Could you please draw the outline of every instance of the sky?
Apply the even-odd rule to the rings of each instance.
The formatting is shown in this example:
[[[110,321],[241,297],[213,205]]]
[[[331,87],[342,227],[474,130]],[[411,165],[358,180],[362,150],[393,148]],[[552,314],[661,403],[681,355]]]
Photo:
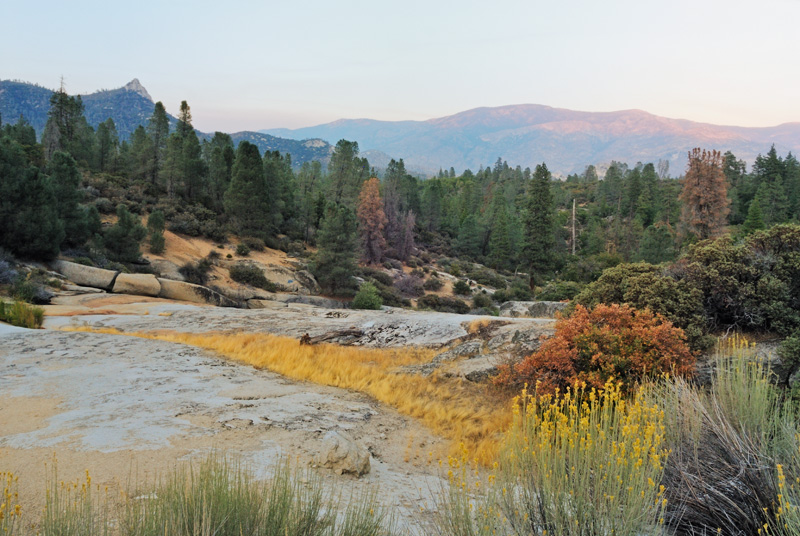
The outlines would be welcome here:
[[[136,77],[174,115],[183,99],[190,104],[195,127],[203,131],[233,131],[310,126],[343,118],[366,118],[386,120],[426,120],[478,107],[530,103],[587,111],[641,109],[658,115],[726,125],[769,126],[800,120],[800,0],[686,0],[436,1],[264,0],[56,1],[0,0],[0,79],[17,79],[57,89],[62,76],[70,94],[120,87]]]

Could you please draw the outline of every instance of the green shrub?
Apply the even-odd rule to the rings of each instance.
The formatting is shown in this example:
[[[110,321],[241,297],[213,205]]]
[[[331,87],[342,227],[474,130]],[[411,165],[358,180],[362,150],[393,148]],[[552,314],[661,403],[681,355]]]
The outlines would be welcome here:
[[[410,300],[402,296],[399,290],[391,285],[387,286],[372,278],[370,282],[376,287],[384,305],[395,307],[407,307],[411,305]]]
[[[149,239],[151,253],[156,254],[160,254],[164,252],[166,243],[165,238],[163,232],[151,232]]]
[[[241,242],[245,245],[251,250],[260,252],[265,250],[266,247],[264,242],[262,239],[254,237],[246,237],[242,238]]]
[[[707,326],[703,308],[703,294],[688,281],[675,279],[665,274],[662,268],[645,263],[623,264],[606,270],[598,280],[585,287],[574,299],[574,303],[592,308],[599,304],[628,304],[639,310],[649,309],[653,312],[661,315],[678,327],[682,328],[692,349],[697,350],[709,348],[713,341],[706,333]]]
[[[506,288],[507,284],[505,279],[494,271],[486,268],[480,268],[482,269],[473,270],[467,273],[467,277],[482,285],[488,286],[497,289],[502,289]]]
[[[556,281],[546,284],[545,287],[536,296],[536,300],[547,301],[561,301],[570,300],[580,292],[582,288],[582,284],[571,281]]]
[[[361,286],[359,290],[356,294],[352,302],[352,308],[356,309],[379,310],[383,306],[383,301],[375,285],[369,282],[365,282]]]
[[[493,302],[490,296],[484,292],[476,293],[473,297],[473,307],[476,309],[486,308],[487,309],[493,307]]]
[[[444,285],[440,279],[436,277],[432,277],[428,279],[423,283],[423,289],[429,291],[437,291],[441,289]]]
[[[239,256],[248,256],[250,252],[250,250],[249,246],[243,243],[241,243],[236,246],[236,254]]]
[[[421,297],[417,302],[418,309],[430,309],[441,312],[445,312],[461,314],[465,314],[469,313],[470,309],[469,305],[463,301],[456,298],[442,297],[432,294]]]
[[[15,301],[12,305],[0,300],[0,321],[6,322],[12,325],[32,329],[37,329],[42,326],[44,317],[44,311],[42,308],[29,305],[21,301]]]
[[[195,263],[188,262],[179,268],[179,273],[184,276],[186,281],[194,284],[205,285],[208,279],[208,273],[210,270],[212,265],[210,259],[202,259]]]
[[[234,281],[266,290],[272,292],[276,292],[279,290],[277,285],[266,278],[262,269],[253,264],[237,264],[229,268],[229,275]]]
[[[392,277],[388,274],[380,270],[368,267],[364,267],[360,269],[362,277],[366,279],[372,279],[383,285],[388,286],[393,286],[393,281]]]
[[[471,289],[469,285],[466,281],[462,280],[458,280],[453,286],[453,292],[458,295],[469,295],[472,293]]]

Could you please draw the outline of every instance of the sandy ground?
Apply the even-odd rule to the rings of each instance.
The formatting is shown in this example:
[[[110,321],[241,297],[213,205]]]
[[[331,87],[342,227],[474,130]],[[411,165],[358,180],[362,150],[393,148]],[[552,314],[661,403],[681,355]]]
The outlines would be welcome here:
[[[23,507],[27,512],[41,510],[48,465],[57,454],[59,479],[75,480],[89,470],[95,483],[109,487],[111,493],[144,485],[183,461],[205,457],[213,450],[240,457],[257,476],[264,477],[281,458],[290,458],[303,467],[314,467],[323,434],[329,430],[345,430],[371,452],[371,472],[359,479],[318,468],[327,485],[343,489],[379,488],[382,502],[398,510],[404,527],[414,527],[435,506],[431,491],[440,489],[437,460],[445,457],[448,444],[415,421],[359,393],[297,381],[229,361],[207,351],[179,344],[116,335],[57,331],[69,326],[113,327],[126,331],[172,330],[198,333],[214,331],[266,332],[298,337],[307,332],[312,336],[340,329],[358,328],[366,334],[357,342],[365,346],[446,346],[465,337],[469,323],[481,317],[390,309],[382,311],[329,310],[305,305],[277,303],[264,310],[244,310],[185,304],[159,299],[101,293],[58,297],[48,310],[44,330],[24,330],[0,324],[0,470],[18,473]],[[498,330],[512,335],[516,330],[551,329],[551,320],[501,319]]]

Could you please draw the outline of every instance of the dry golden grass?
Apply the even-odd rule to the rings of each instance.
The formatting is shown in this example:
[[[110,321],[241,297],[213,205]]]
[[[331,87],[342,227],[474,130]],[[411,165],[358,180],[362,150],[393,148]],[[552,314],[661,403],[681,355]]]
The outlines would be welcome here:
[[[181,343],[214,351],[233,360],[278,373],[287,377],[362,392],[396,409],[402,414],[416,418],[435,432],[453,441],[454,448],[462,442],[474,458],[484,463],[492,462],[503,433],[511,424],[511,411],[507,403],[490,395],[485,387],[455,379],[446,379],[433,375],[429,377],[400,372],[399,367],[430,362],[434,354],[431,350],[414,348],[396,349],[368,349],[327,344],[313,345],[302,345],[296,339],[265,334],[197,334],[170,332],[126,333],[111,329],[93,329],[83,327],[74,330],[125,335]]]

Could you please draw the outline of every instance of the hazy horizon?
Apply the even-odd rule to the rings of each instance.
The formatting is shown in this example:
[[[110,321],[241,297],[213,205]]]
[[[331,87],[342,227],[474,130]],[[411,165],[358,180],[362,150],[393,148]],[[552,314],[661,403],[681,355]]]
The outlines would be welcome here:
[[[560,6],[539,2],[500,1],[490,6],[481,3],[408,1],[403,3],[309,2],[302,4],[232,2],[224,6],[208,1],[161,3],[150,1],[117,6],[95,0],[66,5],[48,0],[39,4],[0,5],[0,15],[6,23],[0,41],[6,50],[0,76],[57,88],[63,75],[67,92],[83,94],[122,86],[135,77],[174,115],[181,100],[189,101],[197,129],[232,131],[307,127],[340,119],[425,120],[477,108],[530,103],[582,111],[601,112],[636,109],[665,117],[724,125],[762,127],[800,121],[800,104],[793,89],[800,86],[800,74],[791,68],[799,40],[794,27],[800,16],[798,0],[771,0],[761,3],[685,0],[658,4],[621,0],[601,4],[583,0]]]

